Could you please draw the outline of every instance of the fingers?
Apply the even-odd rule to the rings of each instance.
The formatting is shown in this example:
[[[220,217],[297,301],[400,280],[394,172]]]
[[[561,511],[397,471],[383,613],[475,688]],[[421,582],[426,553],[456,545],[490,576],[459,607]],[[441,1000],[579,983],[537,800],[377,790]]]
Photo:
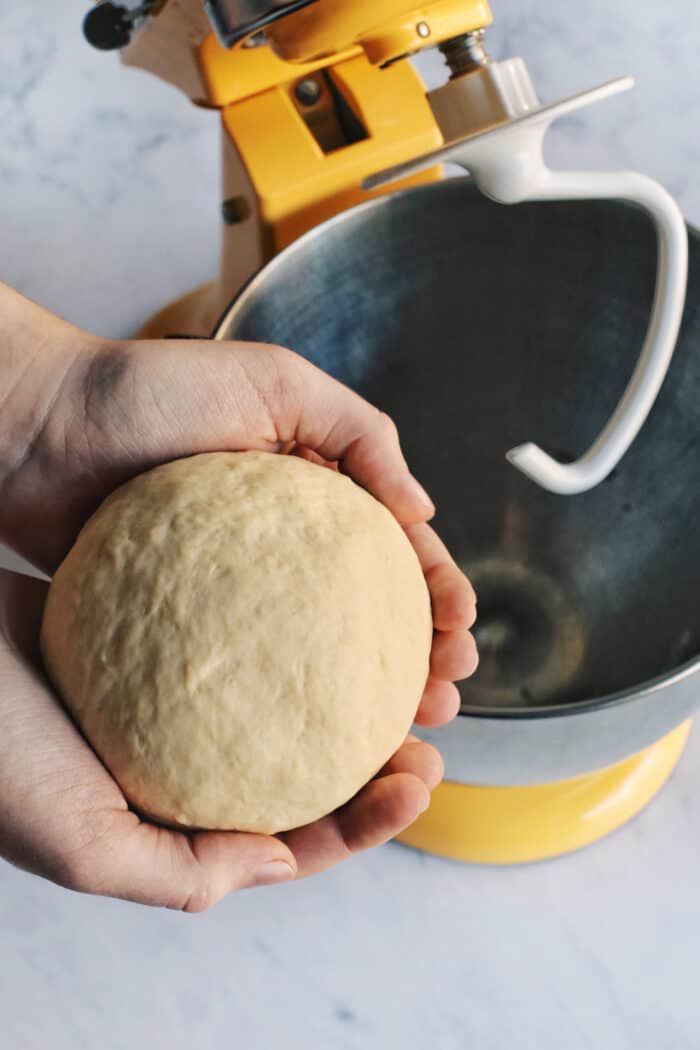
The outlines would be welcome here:
[[[450,632],[435,632],[430,660],[430,672],[436,678],[452,682],[467,678],[473,674],[478,665],[478,657],[476,644],[472,635],[467,631],[452,631]]]
[[[372,781],[339,811],[311,825],[280,836],[295,855],[299,877],[316,874],[349,857],[354,853],[380,845],[392,838],[414,821],[428,806],[430,798],[428,789],[420,778],[409,772],[397,772]]]
[[[442,779],[444,767],[440,753],[433,747],[410,736],[375,779],[368,784],[349,802],[337,812],[311,825],[286,833],[281,837],[295,855],[299,876],[315,874],[349,857],[354,853],[383,843],[394,837],[417,818],[429,804],[429,793]]]
[[[457,688],[452,681],[439,679],[430,675],[422,698],[415,717],[415,723],[427,727],[434,727],[444,725],[452,720],[458,714],[460,705],[460,696]]]
[[[305,460],[312,463],[337,471],[338,469],[338,463],[326,460],[317,453],[312,450],[301,445],[295,445],[289,450],[289,454]]]
[[[434,626],[436,630],[445,631],[470,628],[476,620],[476,595],[469,581],[453,560],[447,549],[434,530],[425,523],[405,526],[405,530],[419,558],[431,595]]]
[[[444,774],[444,763],[442,757],[436,748],[412,735],[410,735],[399,750],[380,771],[380,777],[398,773],[411,773],[422,781],[431,792],[440,783]]]
[[[371,782],[339,813],[339,821],[346,846],[353,853],[380,845],[392,838],[409,825],[428,807],[430,799],[429,791],[419,778],[409,773],[402,772],[382,777]]]
[[[476,620],[476,601],[472,585],[454,562],[443,562],[430,568],[426,574],[426,581],[430,590],[433,612],[433,620],[435,629],[442,631],[471,628]]]
[[[135,814],[125,810],[113,814],[106,820],[99,836],[66,860],[56,880],[76,891],[115,897],[139,903],[191,912],[200,912],[213,906],[233,891],[292,879],[296,873],[296,863],[289,849],[277,839],[268,836],[229,832],[201,832],[187,835],[142,822]]]
[[[476,670],[478,659],[476,644],[469,630],[476,618],[476,596],[471,585],[449,554],[445,546],[431,527],[421,523],[405,526],[405,530],[415,549],[424,572],[430,593],[435,631],[431,655],[430,669],[432,678],[451,682],[468,677]],[[456,714],[458,703],[453,693],[439,689],[433,684],[426,691],[426,706],[419,709],[423,717],[439,719],[422,724],[442,724],[444,711],[453,706]]]
[[[410,472],[400,449],[398,433],[392,420],[387,415],[377,414],[366,419],[366,428],[358,437],[346,444],[345,451],[339,457],[343,470],[389,508],[400,523],[418,522],[430,519],[435,514],[435,507],[427,494]]]
[[[392,420],[357,394],[298,356],[282,350],[279,368],[295,368],[302,378],[297,395],[293,437],[299,444],[312,450],[326,460],[339,462],[343,470],[389,508],[401,522],[423,522],[434,515],[434,505],[417,481],[412,477],[401,450],[397,430]]]

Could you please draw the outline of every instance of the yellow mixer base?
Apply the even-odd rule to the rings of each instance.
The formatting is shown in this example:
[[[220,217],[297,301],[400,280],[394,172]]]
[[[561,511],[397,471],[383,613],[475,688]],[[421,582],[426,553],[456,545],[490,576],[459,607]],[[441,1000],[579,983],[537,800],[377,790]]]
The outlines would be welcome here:
[[[147,321],[134,337],[141,339],[159,339],[168,336],[195,336],[199,338],[209,338],[217,318],[217,285],[212,282],[196,288],[192,291],[170,303]]]
[[[515,864],[536,861],[570,852],[596,841],[625,823],[645,807],[667,780],[680,757],[688,737],[691,721],[686,721],[666,736],[643,751],[616,765],[568,780],[520,787],[476,786],[446,781],[435,789],[429,809],[398,838],[400,842],[421,850],[468,862],[490,864]]]

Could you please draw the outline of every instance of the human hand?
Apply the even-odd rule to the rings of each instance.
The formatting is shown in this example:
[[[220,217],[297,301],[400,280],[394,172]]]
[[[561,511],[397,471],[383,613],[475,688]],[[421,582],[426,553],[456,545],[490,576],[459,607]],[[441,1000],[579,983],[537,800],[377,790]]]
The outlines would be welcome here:
[[[433,509],[409,474],[392,423],[356,395],[289,351],[253,345],[184,341],[108,344],[63,325],[52,340],[53,394],[48,407],[38,398],[30,446],[14,457],[15,466],[5,472],[0,528],[17,550],[49,572],[62,560],[86,518],[114,487],[139,472],[182,455],[224,449],[312,452],[342,468],[389,507],[403,524],[420,558],[431,593],[435,631],[430,675],[416,721],[439,725],[455,715],[459,699],[453,680],[473,672],[477,657],[469,631],[476,606],[471,588],[427,523]],[[36,644],[45,584],[4,574],[0,580],[1,633],[0,648],[0,853],[19,865],[76,889],[192,911],[202,910],[237,888],[318,872],[357,851],[386,841],[412,822],[428,802],[429,792],[442,777],[442,760],[435,749],[410,737],[377,777],[341,810],[307,827],[276,837],[228,832],[180,833],[154,826],[130,811],[121,791],[67,717],[42,676]]]

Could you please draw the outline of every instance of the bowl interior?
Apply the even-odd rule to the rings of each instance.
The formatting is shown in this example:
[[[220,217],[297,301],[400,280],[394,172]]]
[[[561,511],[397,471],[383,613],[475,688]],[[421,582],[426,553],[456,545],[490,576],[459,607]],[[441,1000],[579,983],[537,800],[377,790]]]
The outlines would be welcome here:
[[[489,202],[466,180],[453,180],[372,202],[325,224],[283,252],[246,288],[222,324],[226,337],[269,341],[289,346],[358,391],[396,419],[408,461],[437,504],[436,526],[478,591],[480,669],[461,689],[465,710],[523,709],[597,698],[634,687],[700,654],[700,524],[698,517],[700,482],[700,248],[692,231],[688,304],[674,361],[658,401],[642,433],[611,478],[590,493],[568,498],[546,493],[519,475],[503,458],[508,447],[531,439],[562,459],[578,457],[598,434],[622,393],[641,348],[653,293],[656,256],[654,232],[643,213],[617,202],[547,203],[504,207]]]

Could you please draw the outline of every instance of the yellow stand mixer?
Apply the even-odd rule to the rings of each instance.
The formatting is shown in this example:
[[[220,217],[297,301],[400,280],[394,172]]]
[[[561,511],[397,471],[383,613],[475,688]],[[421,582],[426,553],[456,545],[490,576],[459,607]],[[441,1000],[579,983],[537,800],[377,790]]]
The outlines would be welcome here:
[[[185,91],[196,104],[220,110],[222,126],[222,249],[219,279],[165,308],[145,326],[142,336],[210,335],[235,296],[264,265],[323,222],[383,194],[442,180],[445,160],[465,166],[483,192],[498,201],[624,198],[644,208],[653,220],[659,244],[656,289],[651,319],[637,367],[610,421],[585,455],[573,463],[560,463],[529,441],[507,453],[512,464],[549,492],[573,494],[589,490],[609,475],[645,422],[670,364],[683,308],[687,262],[687,231],[677,207],[658,185],[638,174],[551,173],[542,160],[542,138],[555,117],[630,86],[630,81],[618,81],[549,107],[540,105],[521,59],[490,63],[484,48],[484,30],[492,20],[485,0],[310,0],[272,4],[266,0],[148,0],[133,10],[101,2],[86,16],[85,33],[96,47],[121,49],[124,63],[145,68]],[[470,763],[459,757],[460,737],[448,742],[447,781],[435,791],[430,809],[400,838],[414,847],[465,860],[489,863],[516,863],[560,854],[594,841],[636,814],[665,782],[684,748],[692,708],[685,675],[681,699],[662,739],[657,731],[642,747],[613,745],[608,761],[592,763],[568,778],[534,783],[509,776],[507,783],[470,782]],[[422,48],[439,46],[452,73],[448,84],[429,95],[408,58]],[[544,734],[538,746],[557,748],[556,737]],[[215,337],[227,335],[226,316]],[[608,727],[615,740],[620,727]]]

